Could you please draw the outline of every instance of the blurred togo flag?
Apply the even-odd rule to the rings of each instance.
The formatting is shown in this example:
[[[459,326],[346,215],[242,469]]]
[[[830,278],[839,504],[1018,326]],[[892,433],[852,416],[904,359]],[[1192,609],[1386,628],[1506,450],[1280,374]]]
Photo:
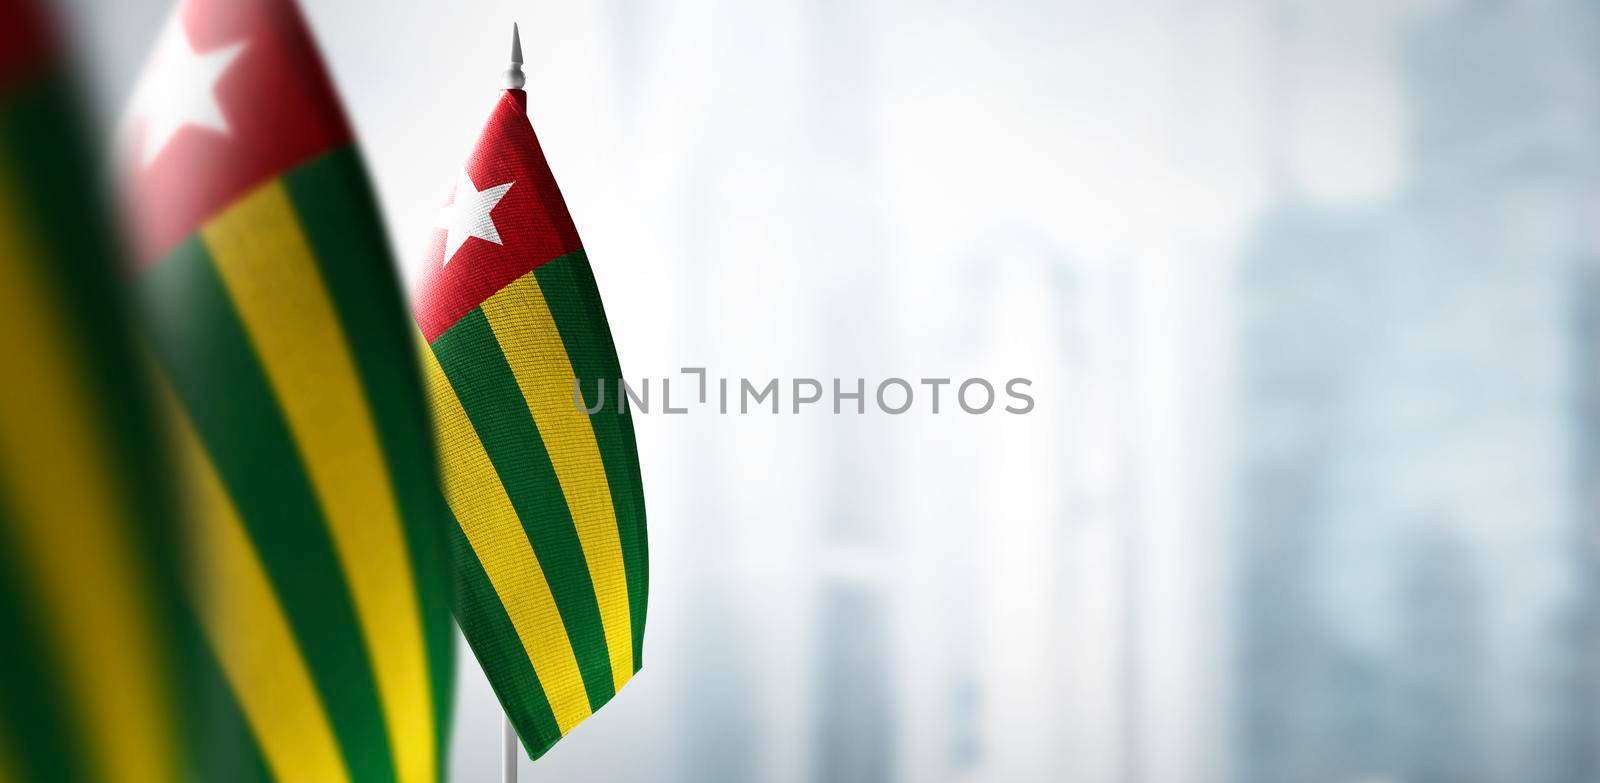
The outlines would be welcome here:
[[[125,141],[126,187],[137,256],[132,278],[146,315],[159,399],[168,412],[193,533],[200,634],[222,684],[201,720],[217,734],[206,745],[257,771],[247,777],[294,781],[434,781],[442,776],[452,667],[447,564],[443,557],[443,514],[413,341],[372,193],[340,106],[305,24],[292,0],[194,0],[182,3],[164,31],[133,97]]]
[[[632,421],[626,408],[600,404],[606,378],[613,393],[622,374],[590,264],[526,113],[518,44],[508,82],[457,181],[451,202],[440,215],[412,307],[427,347],[422,353],[442,461],[444,492],[458,524],[449,526],[457,586],[457,620],[529,753],[537,758],[615,694],[640,667],[648,578],[645,513]],[[576,405],[575,378],[582,387],[582,399],[592,416]]]
[[[0,331],[6,335],[6,377],[0,384],[0,780],[165,783],[184,777],[181,677],[190,670],[181,659],[179,553],[162,456],[122,298],[120,246],[111,233],[99,158],[85,133],[69,76],[45,23],[31,0],[0,0]]]

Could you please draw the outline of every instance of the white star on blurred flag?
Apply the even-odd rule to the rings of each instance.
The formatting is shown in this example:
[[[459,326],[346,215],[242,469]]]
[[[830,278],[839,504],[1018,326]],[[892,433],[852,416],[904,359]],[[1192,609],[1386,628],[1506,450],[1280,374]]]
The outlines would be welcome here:
[[[194,126],[227,135],[230,129],[216,96],[216,84],[235,62],[247,44],[242,41],[202,53],[196,50],[182,21],[180,9],[169,22],[132,100],[130,118],[141,123],[143,128],[141,163],[150,166],[170,144],[179,131],[186,126]]]

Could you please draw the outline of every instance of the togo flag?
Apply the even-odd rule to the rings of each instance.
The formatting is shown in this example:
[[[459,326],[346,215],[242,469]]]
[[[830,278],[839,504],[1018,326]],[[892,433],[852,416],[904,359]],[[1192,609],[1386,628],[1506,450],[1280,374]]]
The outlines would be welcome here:
[[[421,351],[441,457],[444,493],[457,522],[448,527],[457,588],[456,618],[530,755],[537,758],[615,694],[640,667],[647,587],[645,514],[633,428],[627,410],[608,403],[591,417],[575,403],[575,383],[580,383],[586,408],[599,407],[602,385],[614,395],[620,368],[591,267],[528,118],[520,71],[515,68],[459,178],[450,203],[441,213],[414,292],[413,311],[427,348]]]
[[[5,381],[0,382],[0,780],[166,783],[184,778],[181,676],[188,670],[181,659],[178,625],[181,588],[170,489],[123,299],[121,247],[111,232],[101,162],[86,134],[67,69],[33,0],[0,0],[0,331],[7,336]]]
[[[413,339],[370,186],[340,106],[306,26],[292,0],[193,0],[181,4],[163,33],[135,94],[127,128],[128,192],[138,259],[132,276],[144,309],[159,398],[170,415],[193,532],[201,633],[223,683],[207,723],[237,731],[213,746],[239,755],[262,778],[283,781],[433,781],[441,778],[452,680],[449,590],[436,471]]]

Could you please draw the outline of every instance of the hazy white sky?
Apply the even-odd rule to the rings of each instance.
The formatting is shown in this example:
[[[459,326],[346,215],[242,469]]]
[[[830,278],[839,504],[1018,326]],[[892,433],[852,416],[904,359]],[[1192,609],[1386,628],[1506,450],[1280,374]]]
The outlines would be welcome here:
[[[1292,178],[1311,196],[1344,202],[1381,198],[1399,179],[1404,137],[1392,66],[1394,2],[1301,3],[1301,30],[1276,28],[1268,3],[1249,0],[950,4],[892,0],[864,6],[742,0],[398,3],[369,0],[303,0],[364,147],[402,264],[414,261],[498,90],[512,20],[522,23],[532,117],[590,250],[629,376],[662,376],[696,364],[729,374],[805,375],[855,354],[878,374],[954,374],[977,365],[1013,374],[1066,377],[1060,343],[1041,333],[1056,315],[1027,270],[975,305],[966,270],[1000,241],[1024,237],[1081,282],[1093,378],[1080,391],[1101,406],[1080,448],[1087,465],[1129,443],[1136,480],[1089,473],[1088,483],[1129,481],[1141,512],[1140,555],[1151,559],[1140,615],[1150,644],[1189,654],[1135,656],[1111,645],[1119,604],[1116,569],[1094,554],[1121,541],[1087,527],[1079,548],[1079,640],[1063,639],[1005,612],[1013,602],[1048,612],[1062,586],[1041,576],[1062,566],[1054,553],[999,538],[1008,523],[1043,538],[1067,511],[1038,487],[1066,470],[1064,418],[1043,429],[970,430],[927,421],[920,432],[864,430],[857,423],[646,418],[639,423],[651,509],[654,568],[648,667],[620,700],[559,746],[526,780],[596,780],[685,775],[685,735],[714,708],[694,638],[712,631],[755,639],[745,650],[756,686],[744,697],[770,729],[752,750],[777,781],[808,780],[814,584],[838,565],[816,534],[838,441],[860,444],[909,543],[970,522],[923,501],[940,490],[883,465],[1002,451],[1032,462],[1029,470],[985,474],[980,491],[999,497],[993,572],[979,571],[988,633],[1025,645],[1092,644],[1082,664],[1114,676],[1127,664],[1147,678],[1143,747],[1158,780],[1206,781],[1219,769],[1202,715],[1215,687],[1213,640],[1192,619],[1213,609],[1196,603],[1210,577],[1202,550],[1215,505],[1211,467],[1226,350],[1220,335],[1230,257],[1270,192],[1273,149],[1282,149]],[[1083,781],[1113,778],[1120,762],[1105,683],[1080,672],[1061,700],[1084,699],[1059,732],[996,709],[987,718],[996,779],[1024,779],[1078,762]],[[67,0],[90,56],[93,93],[102,116],[115,117],[168,9],[165,0]],[[463,657],[454,766],[459,781],[491,779],[499,713],[473,662]],[[725,536],[741,596],[708,608],[692,596],[711,583],[696,536]],[[942,632],[938,601],[907,587],[892,629],[908,650]],[[908,716],[899,729],[906,765],[937,778],[944,724]],[[976,306],[1033,336],[972,350],[963,347],[963,314]],[[1011,658],[983,646],[970,653],[995,686],[1032,681],[1049,656]],[[935,651],[901,683],[909,705],[934,692],[962,654]],[[851,289],[872,285],[873,328],[827,338]],[[925,574],[950,540],[883,553],[894,573]],[[692,444],[742,458],[684,465]],[[1078,737],[1084,759],[1061,759],[1061,736]],[[1041,407],[1067,405],[1067,391],[1046,388]]]

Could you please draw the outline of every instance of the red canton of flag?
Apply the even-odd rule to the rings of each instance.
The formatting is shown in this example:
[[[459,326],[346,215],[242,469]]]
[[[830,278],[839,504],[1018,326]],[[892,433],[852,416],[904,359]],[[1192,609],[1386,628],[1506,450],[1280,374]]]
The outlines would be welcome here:
[[[478,143],[467,162],[464,173],[479,192],[510,185],[488,214],[500,243],[473,234],[447,258],[448,230],[436,230],[424,255],[424,266],[414,302],[414,314],[424,336],[430,342],[503,287],[543,264],[581,248],[579,237],[526,113],[526,92],[506,89],[492,113]],[[453,197],[453,204],[463,205],[462,182]]]
[[[0,0],[0,18],[6,20],[0,26],[0,90],[6,90],[44,64],[50,48],[51,38],[47,33],[47,26],[33,2],[22,0]]]
[[[350,141],[351,131],[295,3],[281,0],[189,0],[175,13],[147,69],[153,76],[144,81],[158,88],[136,94],[130,118],[129,186],[140,268],[165,256],[210,217],[263,182],[300,163]]]

